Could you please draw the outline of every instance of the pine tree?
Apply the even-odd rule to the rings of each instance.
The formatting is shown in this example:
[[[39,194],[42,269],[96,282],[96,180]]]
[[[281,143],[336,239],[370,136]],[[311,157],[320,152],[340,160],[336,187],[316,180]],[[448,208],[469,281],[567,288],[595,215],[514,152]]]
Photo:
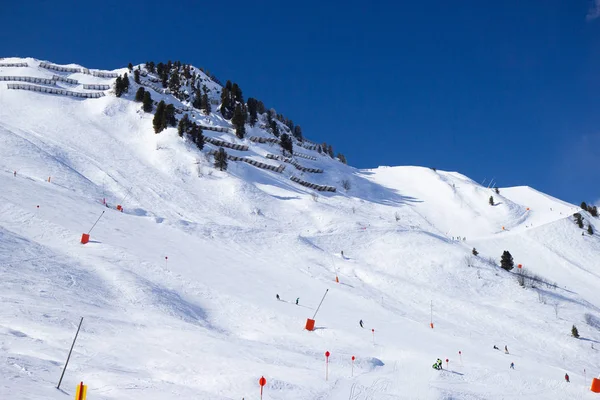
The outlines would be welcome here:
[[[589,235],[593,235],[594,233],[591,223],[590,225],[589,223],[587,231]]]
[[[195,123],[193,123],[191,130],[193,143],[194,142],[199,150],[202,150],[204,146],[204,138],[202,129]]]
[[[575,217],[577,225],[579,226],[579,228],[583,229],[584,226],[583,223],[582,217],[580,213],[575,213],[573,216]]]
[[[202,96],[200,90],[196,88],[194,88],[194,97],[192,102],[192,106],[197,109],[202,109]]]
[[[123,82],[121,76],[117,76],[115,83],[115,93],[116,97],[121,97],[121,96],[123,92]]]
[[[280,138],[280,144],[285,153],[286,150],[290,155],[293,154],[293,145],[291,137],[286,133],[283,133]]]
[[[221,106],[220,111],[224,119],[230,119],[232,116],[232,110],[230,102],[231,93],[230,90],[226,87],[222,89],[221,98]]]
[[[150,73],[155,73],[156,69],[155,63],[152,61],[148,62],[146,62],[145,65],[146,70]]]
[[[177,122],[175,116],[175,108],[173,104],[168,104],[165,108],[164,114],[165,113],[164,119],[165,123],[163,130],[164,129],[165,129],[168,125],[173,127],[176,126]]]
[[[303,140],[303,136],[301,127],[298,125],[297,125],[293,127],[293,134],[297,139],[301,141]],[[290,129],[292,129],[291,127]]]
[[[235,102],[244,103],[243,95],[242,92],[241,88],[236,84],[238,83],[234,83],[232,86],[231,91],[234,103]]]
[[[257,110],[258,114],[264,114],[266,112],[266,108],[263,102],[259,100],[257,102]]]
[[[123,92],[127,93],[129,90],[130,82],[127,73],[123,74],[122,83]]]
[[[581,204],[581,208],[586,211],[588,211],[588,207],[586,203],[587,202],[582,202]]]
[[[489,200],[489,204],[492,206],[494,206],[494,200],[493,196],[490,196]]]
[[[144,87],[140,87],[137,91],[135,97],[135,101],[138,102],[142,102],[144,99],[145,90]]]
[[[507,271],[511,271],[514,267],[514,263],[513,258],[509,251],[504,251],[501,258],[501,267]]]
[[[179,72],[175,72],[174,73],[173,72],[169,81],[169,89],[174,93],[175,93],[179,92],[180,86]]]
[[[245,136],[245,124],[246,116],[240,104],[237,104],[234,113],[232,120],[231,120],[236,130],[236,136],[242,140]]]
[[[500,194],[499,188],[497,187],[494,188],[496,194]]]
[[[322,154],[323,150],[322,152],[322,148],[321,145],[318,145],[317,148],[318,153],[321,154]]]
[[[477,248],[473,248],[472,251],[472,253],[474,256],[478,256],[479,252],[475,249]]]
[[[221,146],[216,154],[215,152],[214,159],[214,167],[217,168],[221,171],[227,170],[227,165],[228,163],[227,158],[227,154]]]
[[[149,91],[145,91],[143,96],[143,111],[147,112],[151,112],[153,109],[153,101],[151,97],[151,95]]]
[[[140,72],[139,70],[135,70],[134,73],[134,82],[138,84],[140,84]]]
[[[248,98],[247,103],[249,115],[249,122],[250,126],[254,127],[258,119],[257,106],[257,101],[253,98]]]
[[[166,115],[165,111],[166,109],[166,105],[165,103],[162,99],[157,106],[155,114],[153,120],[153,125],[155,133],[158,133],[162,131],[166,126],[166,121],[165,119]]]
[[[278,126],[276,122],[277,121],[271,120],[270,122],[270,126],[273,134],[277,137],[279,137],[280,134]]]
[[[579,335],[578,330],[575,325],[573,325],[571,331],[572,336],[576,338],[579,338]]]
[[[133,66],[131,62],[128,64],[128,68],[130,72],[133,70]]]
[[[590,211],[589,211],[592,216],[594,217],[598,217],[598,211],[597,206],[593,206]]]
[[[210,115],[211,111],[211,106],[210,101],[207,94],[206,93],[202,95],[201,107],[205,114],[206,115]]]
[[[186,112],[178,124],[178,133],[180,137],[183,137],[183,134],[187,131],[190,126],[191,122],[190,121],[189,116]]]
[[[332,145],[329,145],[327,151],[330,157],[332,158],[334,157],[334,153]]]
[[[338,153],[337,157],[340,161],[341,162],[345,164],[347,164],[347,162],[346,158],[342,153]]]

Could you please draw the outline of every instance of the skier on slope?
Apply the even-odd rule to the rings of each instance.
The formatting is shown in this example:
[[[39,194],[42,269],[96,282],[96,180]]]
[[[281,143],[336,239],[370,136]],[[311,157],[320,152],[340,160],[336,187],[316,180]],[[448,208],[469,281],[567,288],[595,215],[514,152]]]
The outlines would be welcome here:
[[[432,368],[436,369],[437,370],[442,370],[442,360],[438,358],[434,364],[433,364]]]
[[[507,348],[507,345],[505,345],[505,354],[509,354],[509,352]]]
[[[362,318],[359,322],[360,327],[363,328],[364,328]]]
[[[511,362],[510,367],[512,369],[514,369],[514,362]]]
[[[296,303],[294,304],[299,305],[299,296],[296,300]]]
[[[495,345],[492,347],[497,350],[499,350],[499,348]]]
[[[276,294],[276,299],[279,300],[280,300],[280,298],[279,294]]]
[[[566,372],[564,379],[565,377],[566,382],[570,383],[568,382],[570,382],[569,376]]]

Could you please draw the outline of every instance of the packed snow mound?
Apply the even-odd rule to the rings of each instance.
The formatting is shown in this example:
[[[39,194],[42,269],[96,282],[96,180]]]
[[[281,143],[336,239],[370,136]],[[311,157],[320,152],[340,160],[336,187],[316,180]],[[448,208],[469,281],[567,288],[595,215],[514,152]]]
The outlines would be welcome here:
[[[308,142],[294,142],[294,157],[283,156],[276,137],[260,124],[247,128],[247,138],[234,137],[231,123],[215,111],[207,116],[156,86],[152,99],[167,101],[204,127],[207,141],[202,151],[171,127],[155,135],[151,116],[132,100],[138,86],[132,78],[130,92],[117,99],[113,93],[114,75],[128,70],[99,71],[76,65],[61,66],[33,59],[0,59],[0,77],[28,76],[39,80],[35,85],[79,92],[102,91],[98,99],[7,87],[15,81],[0,82],[0,340],[6,360],[0,364],[0,398],[25,399],[72,398],[77,382],[89,384],[88,397],[96,399],[161,399],[171,398],[222,399],[259,398],[258,378],[266,376],[265,398],[274,399],[549,399],[596,398],[586,389],[592,376],[600,373],[600,330],[600,239],[587,233],[587,225],[600,230],[599,220],[576,207],[526,187],[489,189],[460,174],[417,167],[384,167],[360,171],[320,153]],[[227,172],[214,169],[210,153],[225,142],[232,157]],[[80,317],[85,319],[60,391],[55,388]],[[513,255],[516,268],[509,272],[499,268],[499,258],[506,249]],[[313,317],[326,292],[312,332],[304,330],[306,320]],[[536,275],[521,286],[517,275],[523,271]],[[100,217],[86,245],[79,241]],[[437,358],[444,359],[442,372],[430,368]],[[584,230],[575,223],[573,213],[581,212]],[[572,324],[578,326],[580,339],[570,337]],[[324,351],[330,351],[327,381]],[[214,99],[221,86],[211,81]],[[508,346],[510,355],[492,348]],[[150,72],[141,81],[153,85]],[[563,380],[565,371],[572,377],[570,385]],[[83,89],[90,84],[110,89]]]

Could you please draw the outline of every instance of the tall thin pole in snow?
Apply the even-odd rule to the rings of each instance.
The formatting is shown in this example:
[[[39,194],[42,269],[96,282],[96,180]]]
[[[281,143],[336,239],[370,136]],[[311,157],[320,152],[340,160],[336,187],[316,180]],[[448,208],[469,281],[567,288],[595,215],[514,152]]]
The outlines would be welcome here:
[[[65,366],[62,373],[59,381],[56,389],[60,389],[60,386],[66,370],[69,360],[77,338],[79,332],[83,321],[83,317],[82,316],[75,336],[66,361]]]
[[[99,217],[88,232],[88,236],[89,235],[98,222],[105,212],[106,211],[102,211],[101,215]]]
[[[322,304],[326,295],[327,294],[329,289],[327,289],[319,305],[316,310],[314,315],[312,319],[314,320],[320,308],[320,307]]]

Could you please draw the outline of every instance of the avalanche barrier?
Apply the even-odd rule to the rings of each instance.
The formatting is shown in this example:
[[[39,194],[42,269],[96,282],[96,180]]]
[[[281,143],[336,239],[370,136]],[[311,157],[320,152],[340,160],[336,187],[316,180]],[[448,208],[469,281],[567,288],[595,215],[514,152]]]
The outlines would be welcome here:
[[[335,192],[336,192],[336,188],[331,186],[324,185],[320,185],[304,181],[292,175],[289,179],[303,186],[320,191]]]
[[[252,165],[259,168],[274,171],[280,173],[285,169],[284,165],[275,166],[263,163],[250,159],[242,157],[239,157],[227,154],[227,158],[228,160],[244,162]],[[210,155],[214,155],[218,152],[216,150],[212,150],[207,153]]]
[[[8,89],[27,90],[37,92],[55,94],[74,97],[85,98],[100,98],[106,95],[102,92],[95,92],[87,93],[75,92],[63,89],[39,86],[28,84],[7,84]]]
[[[205,142],[207,142],[216,146],[224,147],[236,150],[244,151],[248,151],[249,147],[245,145],[240,145],[224,141],[217,139],[206,137],[204,138]],[[201,126],[202,130],[203,129],[205,128]]]
[[[36,83],[40,84],[55,85],[56,83],[53,79],[33,77],[27,76],[0,76],[0,81],[18,81]]]

